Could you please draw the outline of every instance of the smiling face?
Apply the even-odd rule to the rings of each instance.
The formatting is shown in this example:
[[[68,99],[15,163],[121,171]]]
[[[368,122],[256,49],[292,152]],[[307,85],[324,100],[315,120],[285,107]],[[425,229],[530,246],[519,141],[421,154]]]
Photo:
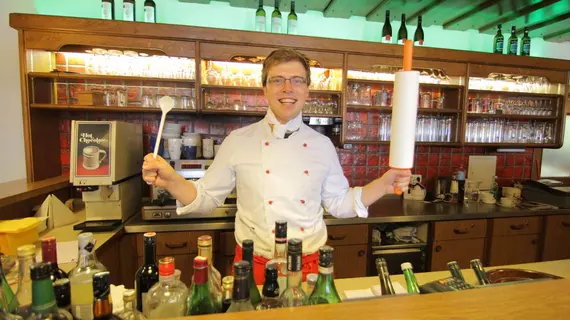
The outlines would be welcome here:
[[[307,82],[308,75],[304,66],[298,61],[294,60],[277,64],[270,67],[267,71],[267,80],[264,87],[264,94],[268,100],[269,106],[275,115],[278,121],[284,124],[293,119],[300,113],[309,95],[309,86]]]

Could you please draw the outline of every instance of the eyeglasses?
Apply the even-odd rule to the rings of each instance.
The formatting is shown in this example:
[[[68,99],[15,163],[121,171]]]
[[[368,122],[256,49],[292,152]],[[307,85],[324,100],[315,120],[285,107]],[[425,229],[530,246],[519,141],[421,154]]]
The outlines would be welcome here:
[[[286,81],[289,80],[292,86],[298,88],[303,86],[306,85],[307,81],[306,79],[302,77],[296,76],[290,78],[286,78],[281,76],[276,76],[268,79],[267,82],[269,85],[277,87],[282,87],[284,86]]]

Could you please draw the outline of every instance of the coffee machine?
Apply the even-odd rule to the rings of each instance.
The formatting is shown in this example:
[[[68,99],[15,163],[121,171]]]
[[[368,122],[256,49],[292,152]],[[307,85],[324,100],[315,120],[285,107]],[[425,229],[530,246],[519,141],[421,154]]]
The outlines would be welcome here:
[[[70,170],[70,181],[77,189],[81,191],[86,210],[86,222],[73,228],[88,231],[101,231],[113,229],[125,221],[140,209],[142,198],[142,191],[140,174],[143,158],[142,135],[142,126],[138,124],[115,121],[72,121],[72,129]]]

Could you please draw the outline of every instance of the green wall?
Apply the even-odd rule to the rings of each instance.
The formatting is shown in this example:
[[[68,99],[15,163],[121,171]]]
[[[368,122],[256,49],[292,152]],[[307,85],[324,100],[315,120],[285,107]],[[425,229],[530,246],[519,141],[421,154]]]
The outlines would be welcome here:
[[[199,26],[243,30],[253,30],[255,9],[231,7],[228,2],[211,1],[210,4],[184,3],[177,0],[155,0],[157,7],[157,20],[162,23]],[[299,28],[299,34],[321,37],[379,42],[382,23],[366,21],[365,17],[352,17],[348,19],[332,18],[325,18],[321,12],[309,11],[304,14],[298,14]],[[426,36],[426,46],[444,48],[474,51],[490,52],[494,36],[479,33],[475,30],[459,31],[443,30],[439,25],[423,29]],[[36,9],[39,14],[96,18],[100,18],[100,0],[34,0]],[[532,43],[531,52],[532,56],[557,58],[570,60],[570,43],[562,44],[546,42],[539,38],[534,38]],[[115,0],[116,8],[115,19],[122,19],[122,0]],[[143,0],[137,0],[137,20],[141,20],[143,13]],[[265,7],[268,17],[267,26],[270,26],[270,15],[273,7]],[[399,21],[392,21],[393,32],[397,32]],[[412,35],[416,27],[408,25],[408,33]],[[289,12],[282,12],[284,18]]]

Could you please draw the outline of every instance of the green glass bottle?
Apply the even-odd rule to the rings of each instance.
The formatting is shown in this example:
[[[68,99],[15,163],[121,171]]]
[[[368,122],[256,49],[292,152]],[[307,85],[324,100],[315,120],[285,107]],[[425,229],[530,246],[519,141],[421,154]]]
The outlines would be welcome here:
[[[514,26],[512,26],[511,32],[511,36],[509,37],[508,42],[507,54],[512,55],[517,55],[518,37],[517,39],[516,32],[516,27]]]
[[[291,0],[291,11],[288,16],[288,20],[287,31],[288,34],[297,34],[297,15],[295,12],[295,0]]]
[[[271,32],[274,33],[281,33],[282,20],[282,16],[279,7],[280,0],[275,0],[275,7],[273,12],[272,13],[271,28]]]
[[[316,304],[327,304],[340,303],[341,299],[335,287],[333,275],[333,248],[325,245],[319,248],[319,273],[316,285],[309,298],[309,304],[313,305]]]
[[[414,274],[412,265],[408,262],[401,264],[401,268],[404,274],[406,282],[408,294],[419,294],[420,292],[418,284]]]
[[[208,260],[206,257],[198,256],[193,261],[194,272],[192,282],[192,291],[187,311],[187,315],[194,315],[213,314],[219,311],[218,307],[209,292],[208,277]]]
[[[4,294],[4,290],[0,290],[0,319],[5,320],[22,320],[23,318],[17,315],[11,314],[7,309],[8,304],[5,298]]]
[[[32,282],[32,302],[31,315],[26,319],[31,320],[39,319],[68,320],[73,320],[72,315],[67,311],[57,307],[56,299],[53,287],[53,283],[50,277],[52,269],[51,262],[43,262],[41,263],[36,263],[30,267],[30,271]]]
[[[461,270],[458,265],[457,261],[451,261],[447,263],[448,268],[452,276],[453,277],[460,280],[465,281],[465,280],[462,274]]]
[[[470,261],[470,263],[471,267],[475,274],[478,280],[480,286],[481,285],[482,286],[490,284],[490,281],[489,281],[480,259],[474,259]]]
[[[504,50],[504,37],[502,33],[502,26],[500,23],[498,26],[497,32],[494,38],[493,49],[493,53],[498,53],[503,54]]]
[[[253,259],[254,245],[253,240],[247,239],[242,242],[243,260],[248,262],[251,267],[251,271],[249,274],[249,282],[250,300],[255,309],[259,309],[261,302],[261,296],[254,279],[254,268]]]
[[[520,53],[521,56],[530,56],[531,39],[529,36],[529,31],[527,27],[525,27],[524,30],[524,35],[521,40]]]
[[[2,268],[2,264],[0,260],[0,271],[1,291],[2,295],[3,293],[3,298],[5,301],[5,306],[6,310],[10,313],[16,313],[18,310],[19,305],[15,295],[11,289],[11,288],[6,279]]]
[[[259,0],[259,2],[258,9],[256,10],[255,31],[261,32],[265,32],[266,30],[266,26],[265,28],[266,22],[266,13],[263,7],[263,0]]]

